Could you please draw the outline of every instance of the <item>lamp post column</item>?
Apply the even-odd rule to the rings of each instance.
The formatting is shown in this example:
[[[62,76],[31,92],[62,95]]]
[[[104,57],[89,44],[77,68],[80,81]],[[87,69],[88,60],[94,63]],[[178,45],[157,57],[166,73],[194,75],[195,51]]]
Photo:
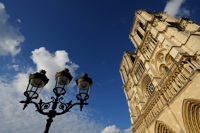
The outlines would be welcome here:
[[[45,129],[44,133],[48,133],[49,132],[49,128],[50,128],[52,121],[53,123],[53,118],[51,117],[50,116],[47,120],[46,128]]]
[[[58,103],[58,99],[60,95],[56,94],[56,98],[55,101],[52,106],[52,110],[50,110],[48,116],[49,118],[47,120],[46,127],[44,133],[48,133],[50,127],[52,122],[53,122],[53,116],[54,118],[56,114],[56,110]]]

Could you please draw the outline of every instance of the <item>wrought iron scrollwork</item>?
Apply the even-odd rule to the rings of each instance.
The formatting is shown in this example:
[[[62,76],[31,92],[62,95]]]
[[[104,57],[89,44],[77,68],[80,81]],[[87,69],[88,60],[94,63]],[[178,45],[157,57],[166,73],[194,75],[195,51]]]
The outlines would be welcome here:
[[[42,114],[48,115],[48,114],[50,111],[45,112],[45,110],[46,110],[50,109],[50,107],[54,108],[52,107],[55,106],[55,104],[57,104],[56,107],[58,106],[59,109],[63,111],[59,112],[61,111],[56,111],[56,109],[52,109],[53,110],[55,110],[55,115],[60,115],[65,113],[69,111],[72,107],[76,105],[80,105],[81,111],[83,106],[84,105],[88,105],[88,103],[84,103],[84,102],[82,99],[80,102],[72,104],[72,99],[69,103],[65,103],[61,101],[65,98],[61,97],[59,98],[51,97],[52,100],[49,102],[43,102],[41,98],[39,102],[40,103],[37,103],[31,100],[22,101],[19,103],[25,103],[24,107],[25,106],[26,106],[31,103],[34,104],[37,109],[36,111],[37,111]],[[51,105],[52,103],[52,106]]]

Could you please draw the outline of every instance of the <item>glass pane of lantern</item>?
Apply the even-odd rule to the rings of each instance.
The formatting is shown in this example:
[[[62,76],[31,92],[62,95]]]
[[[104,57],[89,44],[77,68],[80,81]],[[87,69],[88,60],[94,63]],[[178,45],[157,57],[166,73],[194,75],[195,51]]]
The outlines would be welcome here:
[[[78,95],[79,99],[85,100],[88,99],[88,95],[89,91],[88,93],[89,90],[80,90],[78,87]]]
[[[88,82],[84,81],[82,81],[78,83],[78,91],[79,99],[87,100],[88,99],[88,95],[90,86]]]
[[[36,78],[32,78],[34,79],[31,79],[31,84],[33,87],[37,87],[40,88],[44,87],[45,83],[40,79]]]
[[[88,90],[90,86],[88,82],[84,81],[82,81],[78,84],[78,88],[81,90]]]
[[[37,95],[36,91],[37,87],[29,86],[28,91],[28,96],[34,98],[36,98],[37,97],[39,93]],[[37,89],[41,89],[43,88],[39,88]]]
[[[37,78],[32,78],[30,82],[29,89],[28,87],[27,93],[28,91],[28,96],[32,98],[37,98],[40,92],[44,86],[45,84],[41,79]]]
[[[83,94],[81,93],[87,94],[88,90],[83,90],[83,89],[78,92],[80,93]]]
[[[68,81],[67,77],[63,76],[59,76],[57,80],[59,84],[64,85],[68,83]]]
[[[81,94],[81,99],[86,99],[85,96],[86,98],[86,94]]]
[[[57,94],[64,94],[66,92],[65,88],[60,87],[56,87],[55,90]]]
[[[38,94],[41,92],[42,88],[38,88],[36,92]]]

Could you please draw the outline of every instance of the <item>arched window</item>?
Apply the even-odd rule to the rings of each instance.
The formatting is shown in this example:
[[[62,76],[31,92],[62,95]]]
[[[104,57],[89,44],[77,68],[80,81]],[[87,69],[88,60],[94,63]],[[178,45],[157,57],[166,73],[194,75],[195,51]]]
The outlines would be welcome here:
[[[185,99],[183,102],[183,108],[182,106],[183,112],[183,119],[185,127],[188,133],[200,133],[200,100],[192,99]]]
[[[143,35],[137,30],[137,33],[141,40],[143,39]]]
[[[143,89],[143,93],[145,93],[145,96],[148,98],[149,97],[154,93],[155,89],[154,85],[152,84],[151,79],[149,75],[146,75],[143,80],[142,85],[143,83],[142,87]]]
[[[136,65],[135,68],[134,73],[137,80],[138,80],[138,82],[141,77],[145,69],[145,67],[142,61],[140,60],[139,60]]]
[[[160,121],[156,121],[155,128],[155,133],[175,133],[171,128],[162,122]]]
[[[150,97],[152,95],[155,89],[151,81],[151,79],[147,79],[149,80],[146,82],[146,89]]]
[[[144,27],[143,23],[139,22],[139,26],[145,31],[145,25]]]

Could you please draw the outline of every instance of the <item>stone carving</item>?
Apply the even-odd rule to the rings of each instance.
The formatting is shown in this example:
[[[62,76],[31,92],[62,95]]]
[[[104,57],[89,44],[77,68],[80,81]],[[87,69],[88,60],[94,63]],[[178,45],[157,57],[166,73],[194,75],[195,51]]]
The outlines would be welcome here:
[[[159,20],[155,19],[152,24],[153,27],[156,27],[158,25],[158,21]]]
[[[157,58],[158,62],[160,63],[164,62],[164,54],[162,53],[160,53]]]
[[[183,103],[183,99],[194,98],[200,98],[200,93],[198,93],[200,84],[199,82],[200,74],[200,48],[198,36],[200,29],[198,25],[191,25],[192,21],[187,18],[182,18],[178,20],[164,13],[147,12],[143,10],[138,10],[135,14],[134,22],[131,33],[138,33],[134,30],[139,26],[143,29],[138,28],[143,34],[142,41],[138,40],[138,36],[131,40],[134,44],[136,48],[136,58],[130,67],[131,75],[125,79],[133,82],[132,89],[128,89],[129,86],[125,86],[127,82],[124,83],[123,90],[131,90],[127,92],[124,91],[127,97],[129,108],[133,113],[130,112],[131,116],[130,115],[132,126],[132,132],[137,133],[146,133],[144,132],[158,133],[180,131],[177,126],[178,122],[184,123],[181,113],[181,104]],[[187,119],[185,128],[182,128],[181,132],[187,132],[186,126],[191,126],[187,128],[198,130],[195,126],[199,126],[199,118],[200,107],[192,108],[197,106],[191,102],[187,103],[191,110],[185,109],[186,113],[190,111],[189,116],[184,117]],[[148,82],[144,80],[147,74],[150,78]],[[157,127],[155,127],[157,119],[163,122],[157,123]],[[189,55],[181,54],[181,53],[189,52]],[[135,97],[139,99],[135,100],[137,104],[133,103]],[[138,63],[141,58],[143,64]],[[174,115],[169,113],[170,109]],[[192,116],[192,109],[195,113]],[[145,25],[139,24],[141,22]],[[193,131],[196,132],[200,132],[200,131]],[[198,101],[198,106],[200,105]]]
[[[142,10],[136,10],[137,15],[138,14],[141,14],[142,12]]]
[[[165,124],[163,123],[165,122],[157,121],[156,120],[155,129],[155,133],[175,133],[170,127]]]
[[[163,47],[161,43],[159,44],[159,48],[162,48]]]
[[[155,62],[154,58],[153,60],[152,58],[151,63],[154,64]]]

